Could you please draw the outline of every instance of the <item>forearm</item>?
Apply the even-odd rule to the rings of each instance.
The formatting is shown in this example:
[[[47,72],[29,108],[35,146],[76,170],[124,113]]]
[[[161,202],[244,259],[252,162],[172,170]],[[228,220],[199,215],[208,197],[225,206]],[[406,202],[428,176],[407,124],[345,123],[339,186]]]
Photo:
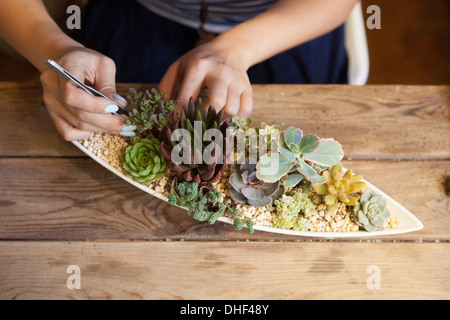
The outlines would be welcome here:
[[[0,3],[0,35],[13,47],[37,68],[42,71],[45,69],[44,61],[49,58],[56,59],[74,48],[83,46],[65,34],[57,25],[49,15],[41,0],[2,0]]]
[[[245,66],[250,67],[275,55],[320,36],[334,29],[344,22],[357,0],[279,0],[272,8],[254,18],[243,23],[227,31],[216,38],[217,45],[221,47],[231,55],[238,56]]]

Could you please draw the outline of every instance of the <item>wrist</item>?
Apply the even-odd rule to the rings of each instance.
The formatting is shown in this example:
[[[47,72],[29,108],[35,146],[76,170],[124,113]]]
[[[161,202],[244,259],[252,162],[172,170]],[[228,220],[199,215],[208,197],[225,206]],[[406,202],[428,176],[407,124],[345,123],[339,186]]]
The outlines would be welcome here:
[[[241,69],[247,71],[253,64],[253,55],[251,50],[245,43],[245,41],[240,41],[239,37],[236,38],[232,35],[226,32],[216,37],[211,43],[218,52],[228,61],[230,61]]]
[[[33,46],[31,46],[29,51],[30,61],[41,71],[46,69],[44,62],[48,59],[57,60],[72,51],[85,48],[83,45],[66,35],[56,24],[50,23],[45,23],[36,25],[36,34],[42,35],[39,40],[40,44],[40,48],[39,52],[33,52]]]

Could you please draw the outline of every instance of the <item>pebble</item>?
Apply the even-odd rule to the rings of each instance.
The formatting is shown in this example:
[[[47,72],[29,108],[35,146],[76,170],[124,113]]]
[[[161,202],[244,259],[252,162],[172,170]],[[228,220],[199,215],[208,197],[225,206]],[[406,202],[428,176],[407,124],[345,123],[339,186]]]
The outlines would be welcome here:
[[[120,158],[130,144],[130,138],[103,133],[94,133],[88,139],[79,141],[82,145],[94,154],[121,172],[124,172]],[[359,230],[359,226],[352,221],[351,207],[347,208],[345,204],[341,203],[336,212],[326,212],[326,204],[319,204],[316,209],[316,212],[308,216],[310,231],[321,232],[353,232]],[[240,210],[245,218],[252,220],[256,225],[265,226],[272,226],[272,222],[276,215],[275,211],[272,206],[262,207],[257,207],[241,204],[237,204],[229,197],[229,188],[228,179],[230,175],[230,168],[222,176],[220,180],[212,185],[223,195],[220,201],[230,205],[234,205],[234,208]],[[171,177],[168,169],[167,174],[162,178],[147,185],[156,192],[160,193],[167,196],[170,192],[168,187]],[[384,228],[394,229],[399,227],[399,219],[395,217],[391,217],[385,223]]]
[[[103,133],[93,133],[88,139],[80,141],[81,144],[94,154],[121,172],[125,172],[122,167],[120,158],[121,156],[129,145],[128,139],[124,137],[120,136]]]

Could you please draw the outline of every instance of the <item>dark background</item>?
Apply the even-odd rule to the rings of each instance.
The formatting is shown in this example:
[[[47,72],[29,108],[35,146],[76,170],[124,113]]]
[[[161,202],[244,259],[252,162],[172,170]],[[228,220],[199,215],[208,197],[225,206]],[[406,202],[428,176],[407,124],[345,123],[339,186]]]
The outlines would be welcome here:
[[[368,84],[450,84],[450,0],[361,0],[364,12],[369,5],[378,5],[381,10],[381,30],[366,30],[369,48],[370,60],[370,72]],[[39,79],[39,73],[28,63],[15,54],[3,44],[0,48],[0,81],[35,81]],[[65,10],[69,4],[77,4],[81,5],[83,1],[48,0],[50,12],[65,30],[67,16]],[[366,20],[369,15],[365,14]]]

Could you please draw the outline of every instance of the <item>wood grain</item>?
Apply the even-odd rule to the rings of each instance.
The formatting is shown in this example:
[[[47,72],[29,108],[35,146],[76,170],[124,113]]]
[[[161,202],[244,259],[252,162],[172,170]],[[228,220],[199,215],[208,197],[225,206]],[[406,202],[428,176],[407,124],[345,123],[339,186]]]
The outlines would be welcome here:
[[[177,240],[181,239],[194,240],[296,240],[303,241],[309,239],[261,232],[249,235],[246,230],[236,231],[232,226],[218,222],[213,226],[195,221],[183,210],[171,206],[132,186],[88,158],[56,158],[52,159],[0,159],[0,175],[2,179],[0,186],[0,239],[46,239],[50,240],[121,239]],[[380,241],[402,240],[425,241],[450,240],[450,198],[444,193],[443,176],[450,174],[450,161],[345,161],[344,165],[363,175],[368,180],[402,204],[424,223],[425,228],[417,232],[400,235],[378,237]]]
[[[380,86],[353,87],[349,86],[310,86],[304,87],[280,85],[281,86],[262,86],[255,90],[255,114],[257,120],[271,123],[278,123],[284,128],[291,126],[302,128],[305,132],[314,133],[324,138],[332,137],[339,141],[343,146],[346,157],[356,159],[450,159],[450,91],[448,87]]]
[[[334,137],[342,143],[348,160],[343,162],[406,207],[424,223],[425,229],[414,233],[357,240],[324,241],[260,232],[250,235],[245,231],[236,231],[232,226],[218,222],[213,226],[195,221],[183,210],[173,207],[135,188],[97,164],[59,136],[42,102],[42,92],[38,83],[0,83],[0,224],[0,299],[316,299],[450,299],[449,273],[450,257],[450,198],[444,192],[443,178],[450,175],[450,87],[446,86],[255,86],[253,121],[300,127],[306,132],[315,133],[322,137]],[[68,265],[79,265],[82,272],[82,290],[67,290]],[[381,290],[370,290],[367,286],[367,267],[377,265],[381,271]],[[151,86],[140,84],[120,84],[117,89],[124,96],[129,88],[145,89]]]
[[[360,87],[338,86],[254,85],[254,110],[252,117],[256,125],[263,121],[271,124],[278,123],[284,128],[290,126],[301,127],[305,132],[317,134],[322,137],[333,137],[342,143],[346,156],[355,159],[450,159],[450,88],[446,86],[368,86]],[[0,83],[0,105],[2,134],[0,138],[1,156],[82,156],[81,152],[60,137],[48,115],[42,100],[42,92],[39,84]],[[119,84],[118,91],[125,96],[131,86],[140,89],[150,88],[152,85],[133,84]]]
[[[35,83],[24,83],[0,82],[0,111],[2,115],[0,118],[0,126],[1,130],[0,141],[0,156],[84,156],[81,152],[65,141],[58,133],[47,111],[42,98],[42,90],[39,84]]]
[[[253,300],[280,299],[450,299],[450,243],[330,243],[326,242],[308,243],[222,242],[61,242],[0,242],[0,299],[237,299]],[[68,278],[67,267],[77,265],[80,269],[80,290],[68,290],[66,283]],[[369,266],[379,267],[379,289],[369,289],[367,282],[374,273]],[[434,260],[439,256],[439,264]]]

